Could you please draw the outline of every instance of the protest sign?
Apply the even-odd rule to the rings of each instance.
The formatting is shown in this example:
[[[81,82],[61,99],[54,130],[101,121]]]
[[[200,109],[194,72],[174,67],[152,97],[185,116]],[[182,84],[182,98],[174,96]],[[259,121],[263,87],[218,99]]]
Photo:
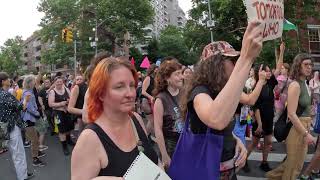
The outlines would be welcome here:
[[[244,4],[245,4],[249,22],[256,20],[260,21],[262,24],[260,25],[263,31],[262,30],[263,36],[263,41],[273,40],[282,36],[283,29],[284,13],[284,4],[283,0],[243,0]]]

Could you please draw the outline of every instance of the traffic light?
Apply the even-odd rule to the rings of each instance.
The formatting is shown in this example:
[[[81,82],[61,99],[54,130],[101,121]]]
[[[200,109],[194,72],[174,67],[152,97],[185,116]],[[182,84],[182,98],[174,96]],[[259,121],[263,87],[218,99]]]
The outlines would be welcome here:
[[[62,31],[62,36],[61,34],[62,40],[64,43],[66,41],[67,33],[68,29],[66,28],[65,27]]]
[[[73,42],[73,32],[71,30],[67,29],[66,36],[66,43],[70,43]]]

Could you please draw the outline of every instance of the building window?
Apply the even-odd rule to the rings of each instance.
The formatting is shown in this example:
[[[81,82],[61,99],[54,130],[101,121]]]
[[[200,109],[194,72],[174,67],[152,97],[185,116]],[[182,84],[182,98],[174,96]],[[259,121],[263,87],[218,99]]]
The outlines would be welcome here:
[[[39,57],[38,55],[36,58],[37,61],[40,61],[41,59],[40,55]]]
[[[24,53],[24,57],[28,57],[28,53]]]
[[[309,25],[308,27],[309,43],[309,52],[312,54],[320,54],[320,26],[315,26]]]
[[[36,49],[36,51],[41,51],[41,46],[38,46]]]

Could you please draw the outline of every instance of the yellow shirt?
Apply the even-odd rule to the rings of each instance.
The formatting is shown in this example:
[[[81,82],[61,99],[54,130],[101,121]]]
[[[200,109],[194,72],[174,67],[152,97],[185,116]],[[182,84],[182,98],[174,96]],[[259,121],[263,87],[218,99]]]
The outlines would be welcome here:
[[[23,90],[22,89],[18,89],[16,92],[16,99],[19,101],[21,101],[22,96],[23,92]]]

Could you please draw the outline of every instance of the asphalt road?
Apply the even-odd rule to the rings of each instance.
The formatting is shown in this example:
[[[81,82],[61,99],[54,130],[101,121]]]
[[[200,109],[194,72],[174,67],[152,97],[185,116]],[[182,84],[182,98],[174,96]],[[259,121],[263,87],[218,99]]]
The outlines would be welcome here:
[[[36,175],[33,180],[70,180],[70,156],[64,156],[57,136],[52,136],[48,135],[46,138],[46,143],[49,147],[49,149],[45,151],[48,155],[42,158],[47,164],[45,167],[38,167],[34,168],[31,163],[31,158],[30,148],[26,148],[26,152],[28,164],[29,171],[33,171]],[[251,173],[245,173],[241,170],[238,174],[238,180],[263,180],[265,173],[259,169],[260,161],[262,159],[262,155],[261,151],[257,150],[250,155],[249,160],[249,164],[251,168]],[[9,152],[0,155],[0,180],[16,180],[15,172],[11,158]],[[269,163],[271,168],[275,168],[282,161],[285,156],[285,147],[283,143],[274,142],[273,145],[274,150],[269,155]],[[311,159],[315,148],[309,148],[309,152],[305,161],[306,166]],[[251,143],[249,139],[247,143]]]

